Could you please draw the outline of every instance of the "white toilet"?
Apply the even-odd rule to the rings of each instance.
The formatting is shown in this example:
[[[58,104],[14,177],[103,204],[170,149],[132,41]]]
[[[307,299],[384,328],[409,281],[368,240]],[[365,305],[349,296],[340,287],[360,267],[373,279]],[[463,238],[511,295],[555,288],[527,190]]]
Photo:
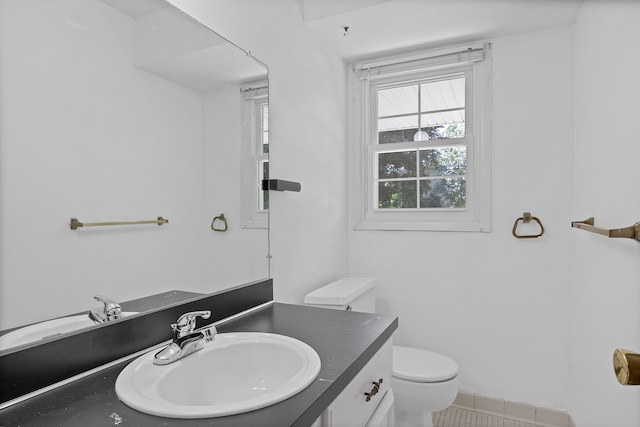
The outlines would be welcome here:
[[[432,412],[444,409],[453,403],[458,390],[458,364],[447,356],[422,349],[394,346],[393,351],[393,372],[391,383],[395,398],[395,427],[433,427]],[[304,301],[306,305],[334,309],[375,313],[375,300],[374,279],[351,277],[339,280],[318,289],[306,295]]]

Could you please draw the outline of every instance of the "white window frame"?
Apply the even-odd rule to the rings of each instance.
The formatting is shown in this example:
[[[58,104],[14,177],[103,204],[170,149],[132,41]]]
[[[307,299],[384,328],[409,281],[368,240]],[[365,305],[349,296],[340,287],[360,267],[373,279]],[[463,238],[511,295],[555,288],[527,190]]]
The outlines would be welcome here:
[[[357,213],[354,217],[354,230],[402,230],[490,232],[491,111],[491,45],[487,44],[483,46],[466,47],[455,50],[428,54],[416,57],[384,59],[373,63],[360,63],[352,65],[353,75],[351,86],[353,103],[350,111],[354,118],[350,123],[350,140],[358,141],[357,149],[350,151],[352,170],[359,175],[350,189],[354,194],[352,207]],[[467,195],[465,208],[450,208],[380,209],[375,202],[377,181],[377,153],[422,148],[452,146],[465,145],[467,152],[467,166],[466,181]],[[466,111],[465,134],[463,138],[417,142],[378,144],[377,115],[377,89],[460,73],[465,73],[465,107]]]
[[[241,88],[242,104],[242,128],[243,150],[242,179],[243,185],[242,208],[242,228],[268,228],[268,210],[258,208],[262,205],[262,179],[260,163],[270,160],[268,153],[264,153],[262,148],[261,105],[268,103],[268,82],[262,81]]]

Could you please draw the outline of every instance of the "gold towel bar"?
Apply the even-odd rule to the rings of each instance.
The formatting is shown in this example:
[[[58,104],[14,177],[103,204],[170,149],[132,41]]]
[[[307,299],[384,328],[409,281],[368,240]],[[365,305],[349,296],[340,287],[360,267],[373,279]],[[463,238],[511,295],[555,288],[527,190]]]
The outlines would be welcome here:
[[[599,228],[594,226],[594,217],[591,217],[583,221],[576,221],[571,223],[572,227],[576,228],[613,238],[631,238],[640,241],[640,222],[628,227],[613,229],[607,229]]]
[[[108,222],[88,223],[84,223],[80,222],[75,218],[71,218],[70,225],[70,229],[74,230],[80,227],[104,226],[123,225],[153,224],[161,225],[168,223],[168,220],[160,216],[155,220],[134,221],[122,222]]]
[[[532,216],[530,212],[525,212],[522,217],[518,218],[515,222],[513,226],[512,231],[513,236],[519,239],[530,238],[538,238],[544,234],[544,228],[540,220],[536,217]],[[538,223],[541,231],[537,234],[525,235],[521,235],[517,234],[517,230],[519,222],[528,223],[532,220]]]

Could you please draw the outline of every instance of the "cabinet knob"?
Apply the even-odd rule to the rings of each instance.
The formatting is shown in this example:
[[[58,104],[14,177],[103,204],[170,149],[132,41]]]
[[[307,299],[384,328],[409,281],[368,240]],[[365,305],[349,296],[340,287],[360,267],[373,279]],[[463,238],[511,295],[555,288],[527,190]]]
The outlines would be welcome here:
[[[640,354],[628,350],[620,349],[616,349],[613,356],[614,372],[619,383],[623,385],[640,385]]]

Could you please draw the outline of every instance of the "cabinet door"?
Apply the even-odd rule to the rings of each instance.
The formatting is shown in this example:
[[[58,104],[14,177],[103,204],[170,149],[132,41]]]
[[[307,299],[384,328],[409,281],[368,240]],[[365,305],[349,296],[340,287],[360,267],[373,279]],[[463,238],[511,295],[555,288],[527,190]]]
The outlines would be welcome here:
[[[345,388],[341,393],[331,404],[322,415],[322,427],[365,427],[372,418],[378,407],[388,394],[393,407],[393,396],[390,392],[390,382],[392,370],[392,361],[393,355],[391,338],[390,338]],[[392,424],[379,424],[383,426]],[[376,427],[378,424],[371,424]]]
[[[365,427],[394,427],[394,399],[393,390],[389,389],[377,408],[373,415]]]

